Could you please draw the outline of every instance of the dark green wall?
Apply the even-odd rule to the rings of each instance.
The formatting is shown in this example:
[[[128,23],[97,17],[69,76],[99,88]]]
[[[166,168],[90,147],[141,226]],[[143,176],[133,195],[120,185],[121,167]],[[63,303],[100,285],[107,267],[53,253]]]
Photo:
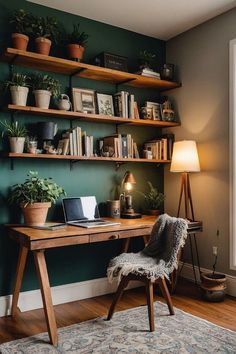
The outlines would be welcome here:
[[[124,164],[117,172],[113,163],[95,162],[80,162],[74,165],[71,171],[69,162],[58,161],[30,160],[23,159],[15,161],[13,171],[9,159],[0,159],[0,184],[0,230],[0,296],[11,293],[18,252],[17,245],[9,239],[4,229],[3,223],[18,222],[22,219],[19,210],[8,205],[7,198],[10,186],[24,180],[29,170],[38,170],[41,176],[53,178],[59,184],[63,186],[69,196],[90,195],[96,195],[98,202],[100,203],[114,197],[115,180],[120,181],[127,169],[132,170],[137,181],[137,189],[145,191],[147,179],[151,181],[162,190],[163,186],[163,169],[154,165],[130,164]],[[5,45],[10,46],[9,38],[8,16],[11,11],[18,8],[23,8],[35,14],[41,15],[56,16],[68,28],[72,28],[73,23],[81,22],[81,29],[89,34],[89,40],[85,55],[84,61],[87,62],[98,53],[106,51],[128,57],[129,68],[136,69],[138,52],[145,49],[157,54],[159,67],[165,60],[165,42],[87,19],[26,2],[22,0],[15,0],[7,1],[0,0],[0,34],[2,51]],[[110,258],[120,252],[121,244],[117,241],[51,250],[46,252],[50,279],[52,286],[97,278],[105,276],[106,267]],[[116,86],[84,79],[73,78],[73,86],[91,88],[103,93],[116,93]],[[77,122],[73,124],[79,125],[90,134],[99,137],[110,134],[115,132],[115,125],[90,123],[81,123]],[[160,132],[153,128],[134,127],[129,129],[136,141],[140,144],[146,140],[157,136]],[[22,290],[38,289],[33,262],[31,257],[28,262]],[[144,89],[127,89],[134,94],[140,103],[148,99],[153,100],[158,99],[158,92]],[[49,119],[34,116],[25,116],[21,114],[17,119],[31,128],[35,122]],[[50,210],[49,219],[53,219],[62,217],[61,205],[60,201]],[[7,103],[7,98],[2,91],[1,96],[2,109],[0,115],[0,120],[10,119],[10,114],[2,110]],[[54,75],[61,81],[62,91],[67,92],[69,85],[69,78],[62,75]],[[0,80],[5,80],[9,73],[7,64],[0,63]],[[59,131],[69,128],[69,121],[60,119],[50,119],[58,123]],[[142,210],[142,200],[135,194],[136,209]],[[137,240],[133,248],[138,249],[143,246],[141,240]],[[19,71],[30,72],[28,68],[14,67]],[[7,148],[6,142],[1,141],[2,149]],[[129,131],[124,127],[119,127],[120,132]]]

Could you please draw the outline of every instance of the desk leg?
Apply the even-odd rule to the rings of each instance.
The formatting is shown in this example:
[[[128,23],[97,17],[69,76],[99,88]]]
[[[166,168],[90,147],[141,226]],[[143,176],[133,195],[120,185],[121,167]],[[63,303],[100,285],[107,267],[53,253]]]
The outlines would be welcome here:
[[[126,238],[123,240],[122,251],[123,253],[127,253],[130,245],[130,238]]]
[[[11,313],[12,317],[16,317],[15,316],[17,312],[17,307],[19,296],[20,291],[23,277],[26,261],[28,253],[28,249],[25,247],[21,245],[18,259],[16,274],[15,284],[13,294],[12,304]]]
[[[42,298],[43,302],[48,332],[49,333],[50,341],[53,345],[57,345],[58,341],[57,328],[54,310],[53,307],[51,292],[48,275],[46,263],[44,254],[44,250],[39,250],[41,251],[34,251],[34,259],[40,285]]]

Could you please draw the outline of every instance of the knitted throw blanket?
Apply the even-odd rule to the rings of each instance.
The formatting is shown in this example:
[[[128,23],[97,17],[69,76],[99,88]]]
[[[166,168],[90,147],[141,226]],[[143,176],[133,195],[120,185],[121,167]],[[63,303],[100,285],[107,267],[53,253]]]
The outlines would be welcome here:
[[[177,256],[180,248],[184,246],[187,235],[187,224],[186,220],[180,218],[172,217],[166,214],[164,214],[159,217],[152,230],[150,240],[147,246],[141,251],[137,253],[123,253],[111,260],[107,270],[108,281],[112,282],[117,277],[119,282],[122,276],[125,276],[131,273],[138,275],[144,275],[154,283],[159,277],[169,279],[169,274],[178,267],[177,260]]]

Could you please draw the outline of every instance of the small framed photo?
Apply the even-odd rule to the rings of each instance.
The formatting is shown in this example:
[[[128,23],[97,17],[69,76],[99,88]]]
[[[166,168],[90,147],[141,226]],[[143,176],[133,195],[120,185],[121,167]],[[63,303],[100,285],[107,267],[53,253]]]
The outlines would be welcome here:
[[[101,114],[105,115],[114,116],[114,112],[113,97],[112,95],[103,94],[97,93],[97,97],[98,113]]]
[[[72,88],[73,109],[76,112],[80,112],[96,114],[96,93],[94,90],[78,88]]]

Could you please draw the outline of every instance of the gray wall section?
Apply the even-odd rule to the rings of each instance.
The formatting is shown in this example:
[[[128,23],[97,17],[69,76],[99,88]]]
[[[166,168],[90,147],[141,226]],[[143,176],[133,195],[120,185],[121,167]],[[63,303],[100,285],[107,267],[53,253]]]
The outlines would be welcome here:
[[[196,219],[204,220],[204,232],[197,236],[200,254],[201,266],[211,268],[213,263],[212,246],[217,245],[219,249],[218,263],[217,270],[236,276],[236,272],[229,270],[229,102],[229,41],[236,37],[236,10],[234,9],[176,37],[167,42],[167,61],[176,64],[178,68],[178,75],[183,85],[181,89],[171,91],[171,96],[176,103],[176,107],[181,121],[181,127],[173,129],[177,140],[190,139],[197,140],[201,168],[201,172],[190,175],[195,215]],[[180,187],[180,174],[169,173],[169,167],[165,167],[165,175],[166,211],[172,214],[176,214]],[[217,227],[220,231],[219,241],[216,235]],[[189,261],[189,252],[187,254]]]

